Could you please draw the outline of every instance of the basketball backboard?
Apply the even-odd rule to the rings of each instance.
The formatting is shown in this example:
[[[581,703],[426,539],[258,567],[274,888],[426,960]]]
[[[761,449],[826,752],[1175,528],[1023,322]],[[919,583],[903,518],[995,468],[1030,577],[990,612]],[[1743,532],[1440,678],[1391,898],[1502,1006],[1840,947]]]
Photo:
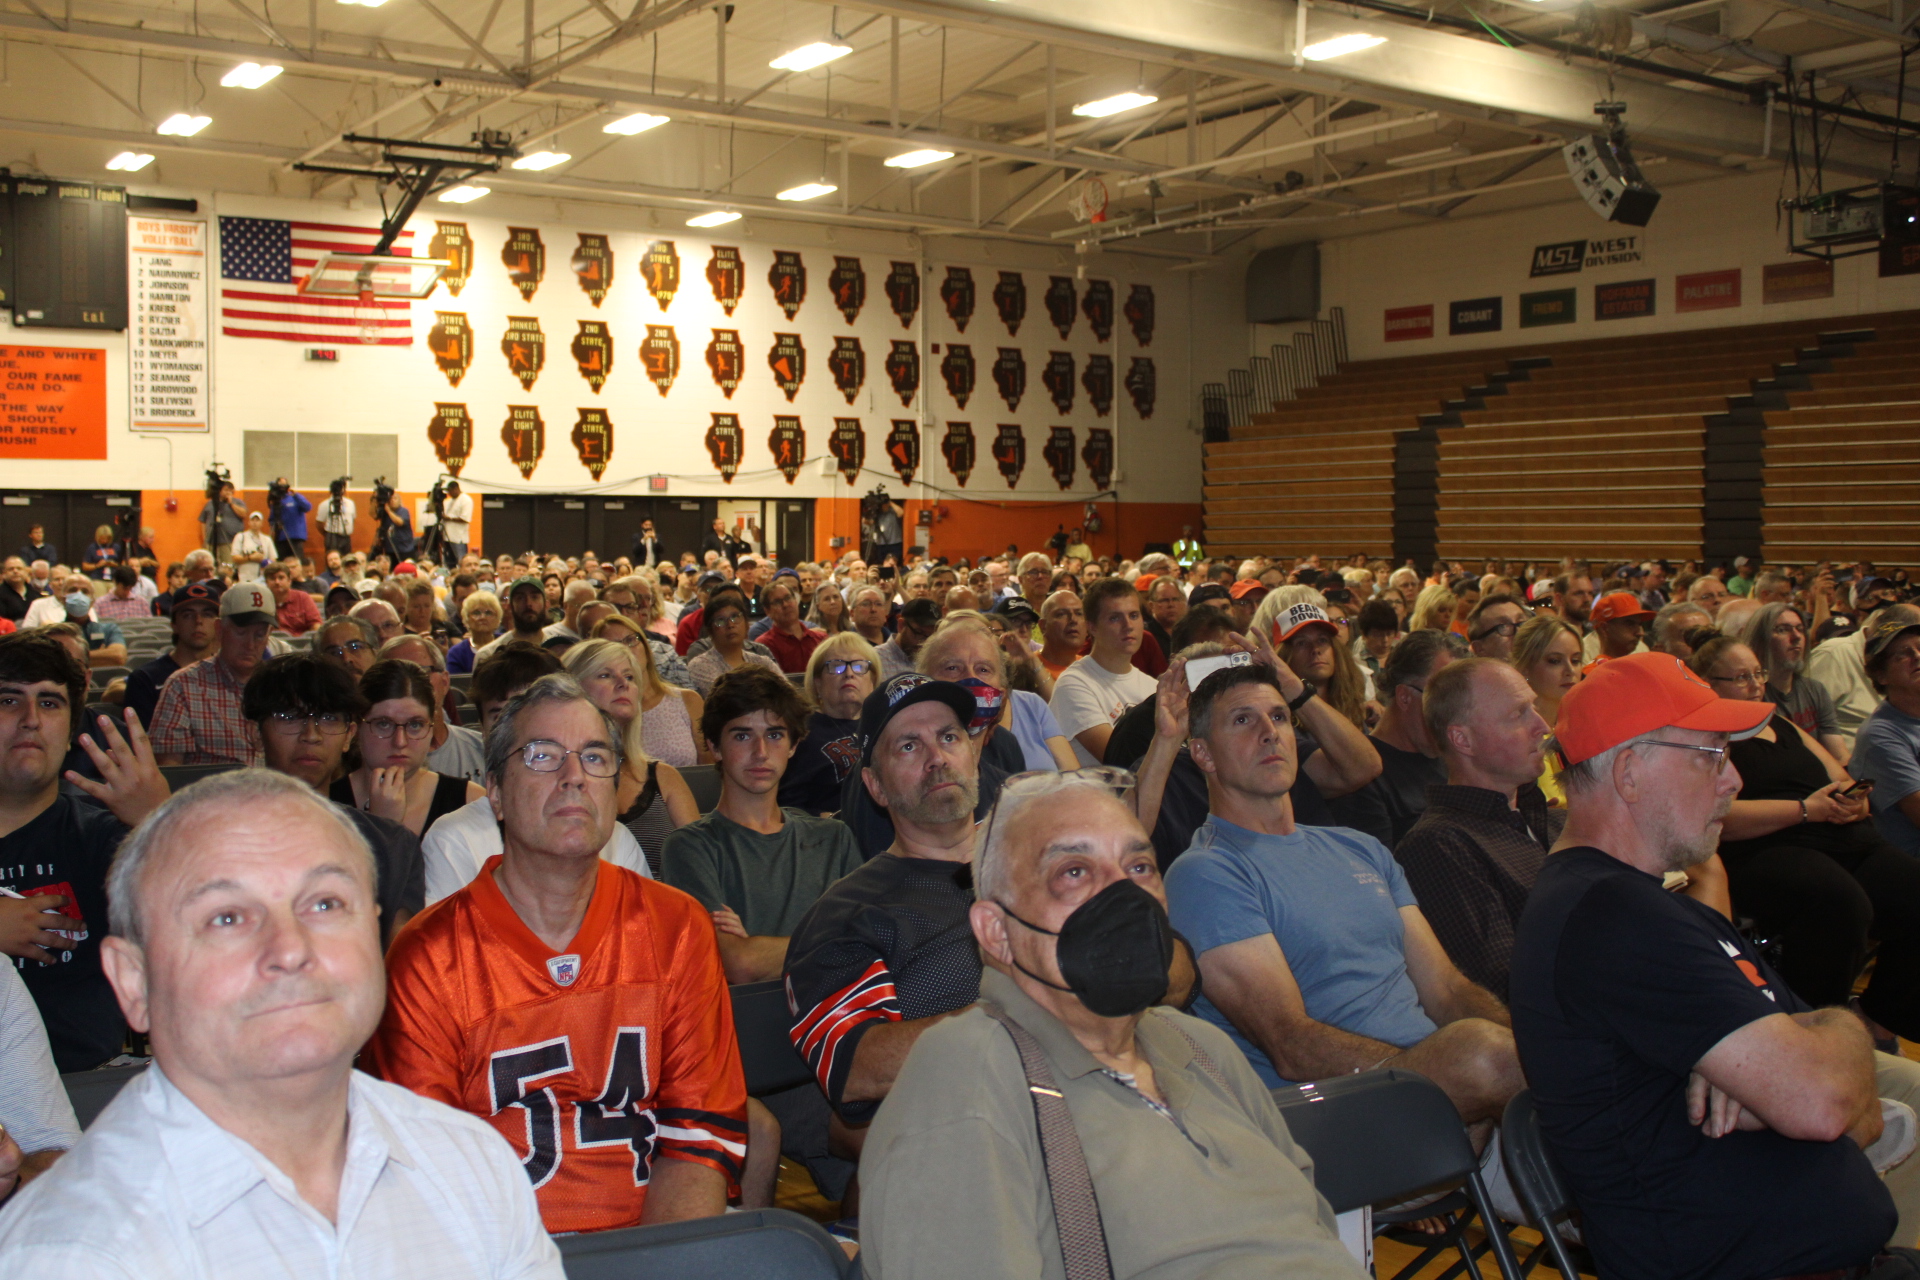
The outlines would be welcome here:
[[[440,259],[334,252],[322,254],[311,272],[299,281],[300,293],[331,296],[405,298],[417,299],[426,297],[451,263]]]

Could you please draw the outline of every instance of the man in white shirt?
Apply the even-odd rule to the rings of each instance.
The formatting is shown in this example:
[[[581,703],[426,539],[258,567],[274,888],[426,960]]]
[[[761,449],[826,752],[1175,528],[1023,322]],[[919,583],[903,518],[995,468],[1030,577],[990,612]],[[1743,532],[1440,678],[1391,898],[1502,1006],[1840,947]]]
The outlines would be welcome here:
[[[1100,765],[1114,724],[1128,709],[1156,693],[1156,680],[1131,665],[1145,632],[1139,594],[1131,584],[1119,578],[1102,578],[1087,588],[1082,602],[1092,637],[1091,651],[1057,677],[1051,705],[1056,719],[1071,742],[1082,768]]]
[[[1819,683],[1832,697],[1840,736],[1850,755],[1861,727],[1883,701],[1868,679],[1865,668],[1865,642],[1867,635],[1879,625],[1891,621],[1920,623],[1920,610],[1910,605],[1896,604],[1886,606],[1868,615],[1855,631],[1823,641],[1807,654],[1805,675]]]
[[[57,591],[52,591],[32,602],[18,627],[22,629],[51,625],[68,620],[66,597],[75,593],[91,594],[91,584],[84,574],[70,573],[62,582]],[[80,619],[82,623],[91,620],[91,612],[88,617]]]
[[[255,581],[260,579],[265,563],[273,558],[275,550],[271,537],[266,533],[263,514],[251,511],[247,518],[247,528],[235,536],[231,543],[230,558],[236,567],[238,581]]]
[[[401,1274],[420,1280],[564,1276],[559,1254],[541,1224],[534,1194],[514,1154],[482,1120],[353,1071],[353,1058],[380,1020],[385,989],[372,857],[345,815],[298,780],[262,770],[239,770],[205,780],[164,804],[122,844],[111,873],[111,935],[102,946],[103,965],[131,1025],[150,1034],[155,1065],[124,1089],[72,1151],[15,1197],[0,1225],[0,1250],[10,1274],[80,1278],[137,1275],[149,1280]]]
[[[459,566],[467,553],[473,509],[473,498],[463,493],[459,481],[449,481],[445,487],[445,496],[442,508],[446,557],[449,564]]]
[[[38,1007],[13,963],[0,963],[0,1130],[0,1204],[6,1204],[13,1193],[47,1169],[80,1139],[80,1130],[57,1071]]]

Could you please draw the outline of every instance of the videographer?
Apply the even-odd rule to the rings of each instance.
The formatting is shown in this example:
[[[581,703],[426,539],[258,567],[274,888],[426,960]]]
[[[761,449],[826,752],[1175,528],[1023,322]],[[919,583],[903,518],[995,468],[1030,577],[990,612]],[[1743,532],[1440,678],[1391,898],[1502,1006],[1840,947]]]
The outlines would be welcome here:
[[[344,495],[349,477],[340,477],[330,483],[329,497],[322,509],[322,525],[326,549],[329,555],[346,555],[352,551],[352,535],[357,515],[357,507],[353,500]]]
[[[873,543],[872,552],[867,558],[870,564],[881,564],[891,555],[896,566],[904,563],[903,519],[905,514],[904,505],[891,497],[883,486],[878,486],[868,496]]]
[[[269,510],[277,556],[281,559],[296,559],[305,555],[305,545],[309,536],[307,513],[312,510],[312,504],[306,497],[292,490],[288,477],[282,476],[275,480],[269,491]]]
[[[375,542],[376,549],[387,552],[391,564],[395,565],[414,556],[418,542],[413,530],[411,514],[391,486],[380,477],[375,483],[374,493],[375,517],[378,526]]]
[[[222,564],[229,563],[233,539],[246,529],[246,508],[238,501],[231,479],[217,471],[208,471],[208,497],[200,514],[199,521],[208,547]]]

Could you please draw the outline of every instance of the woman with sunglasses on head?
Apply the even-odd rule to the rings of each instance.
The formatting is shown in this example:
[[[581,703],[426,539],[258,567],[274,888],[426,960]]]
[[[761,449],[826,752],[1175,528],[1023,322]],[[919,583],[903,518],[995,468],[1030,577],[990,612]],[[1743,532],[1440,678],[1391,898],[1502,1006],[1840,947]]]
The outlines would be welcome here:
[[[1870,782],[1858,783],[1816,738],[1777,709],[1756,735],[1729,744],[1727,762],[1740,772],[1741,789],[1725,818],[1718,852],[1728,878],[1734,913],[1754,920],[1757,934],[1780,946],[1777,969],[1797,994],[1815,1006],[1845,1005],[1877,939],[1873,979],[1856,1006],[1883,1049],[1890,1033],[1920,1040],[1920,863],[1887,842],[1868,818]],[[1721,635],[1699,645],[1687,664],[1723,698],[1765,702],[1769,671],[1747,644]]]
[[[355,744],[357,766],[333,784],[328,796],[333,800],[399,823],[419,837],[438,819],[485,795],[484,789],[462,778],[440,774],[426,767],[434,733],[435,697],[426,672],[413,662],[384,659],[373,664],[360,679],[360,692],[369,705]]]
[[[697,692],[666,683],[660,676],[652,647],[634,620],[616,615],[600,620],[591,627],[590,637],[614,640],[629,649],[642,690],[643,744],[648,757],[679,768],[712,762],[711,753],[694,730],[704,710],[704,700]]]
[[[807,666],[804,692],[815,709],[808,718],[806,736],[795,746],[779,785],[778,804],[821,816],[838,811],[844,781],[860,759],[859,719],[865,698],[878,686],[881,666],[877,652],[856,631],[831,634],[816,647]]]

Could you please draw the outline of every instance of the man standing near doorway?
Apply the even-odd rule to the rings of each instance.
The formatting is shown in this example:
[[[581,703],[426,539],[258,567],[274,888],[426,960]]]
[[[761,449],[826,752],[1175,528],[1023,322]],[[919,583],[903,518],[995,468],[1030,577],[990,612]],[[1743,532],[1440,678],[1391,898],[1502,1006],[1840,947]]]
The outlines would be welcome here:
[[[443,558],[449,567],[458,567],[466,555],[470,544],[470,530],[474,506],[472,497],[464,493],[458,480],[449,480],[445,486],[442,508],[442,519],[444,538]]]

